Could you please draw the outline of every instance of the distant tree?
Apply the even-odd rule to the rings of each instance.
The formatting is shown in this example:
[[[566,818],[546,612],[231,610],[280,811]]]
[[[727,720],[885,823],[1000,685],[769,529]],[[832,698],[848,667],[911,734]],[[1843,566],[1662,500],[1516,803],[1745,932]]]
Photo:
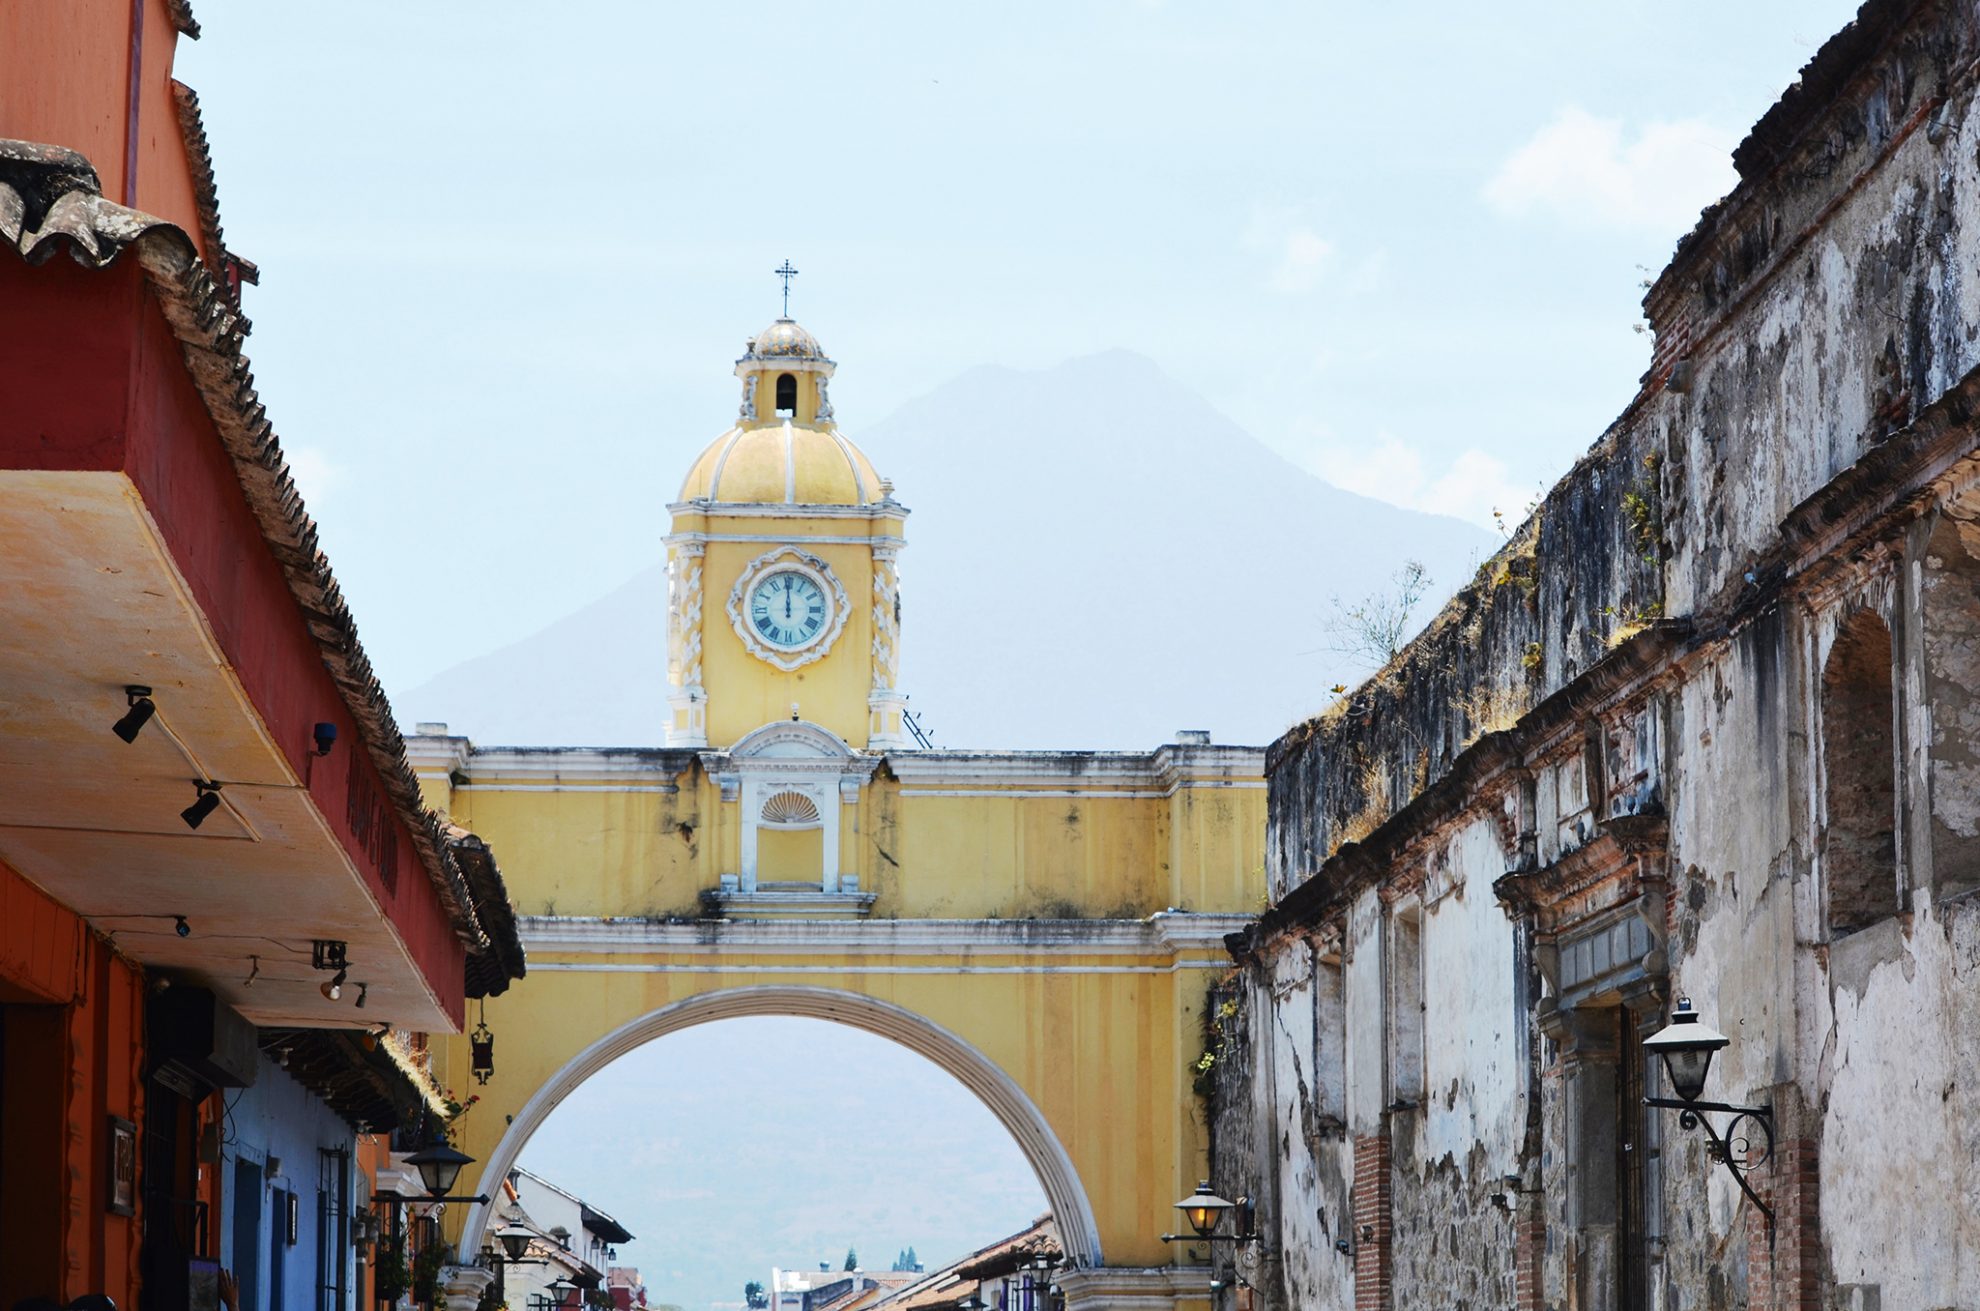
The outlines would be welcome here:
[[[842,1269],[847,1272],[855,1271],[859,1268],[856,1250],[849,1247]]]
[[[761,1282],[752,1280],[746,1283],[744,1289],[745,1299],[747,1307],[754,1309],[768,1307],[769,1299],[764,1286]]]
[[[1330,650],[1380,668],[1390,662],[1414,630],[1413,616],[1432,582],[1424,565],[1417,560],[1406,560],[1387,586],[1349,605],[1336,595],[1331,601],[1332,613],[1327,622]]]

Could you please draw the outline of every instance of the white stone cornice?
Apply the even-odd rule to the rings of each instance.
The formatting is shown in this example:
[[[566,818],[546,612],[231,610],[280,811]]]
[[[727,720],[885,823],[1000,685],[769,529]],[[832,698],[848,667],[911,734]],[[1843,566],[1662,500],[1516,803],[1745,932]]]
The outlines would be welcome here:
[[[1264,788],[1264,748],[1251,747],[1164,747],[1152,752],[992,752],[929,750],[888,754],[889,767],[901,783],[902,795],[1077,795],[1162,798],[1184,788]]]
[[[624,790],[677,792],[679,776],[694,767],[697,751],[687,748],[628,748],[498,747],[468,750],[457,770],[466,774],[465,787],[487,790],[556,790],[595,787]],[[460,741],[466,739],[408,739],[409,755],[414,743]]]
[[[1065,1296],[1067,1311],[1172,1311],[1181,1303],[1206,1304],[1213,1296],[1209,1266],[1175,1266],[1138,1268],[1101,1266],[1058,1270],[1054,1277]]]
[[[808,956],[858,954],[863,957],[948,955],[965,950],[1023,956],[1167,956],[1209,953],[1223,960],[1224,937],[1253,923],[1249,915],[1164,912],[1142,920],[932,920],[692,921],[675,923],[638,919],[520,916],[519,928],[526,950],[562,956],[675,954],[692,955],[744,952]]]
[[[465,769],[472,753],[471,741],[465,736],[429,736],[407,735],[404,740],[407,759],[416,774],[428,776],[456,773]]]
[[[778,502],[728,502],[704,500],[671,503],[666,509],[676,518],[686,515],[731,518],[834,519],[904,520],[911,512],[906,506],[894,501],[871,502],[861,505]],[[674,536],[697,537],[707,540],[721,540],[719,536],[700,533],[677,533],[666,539],[671,543]]]

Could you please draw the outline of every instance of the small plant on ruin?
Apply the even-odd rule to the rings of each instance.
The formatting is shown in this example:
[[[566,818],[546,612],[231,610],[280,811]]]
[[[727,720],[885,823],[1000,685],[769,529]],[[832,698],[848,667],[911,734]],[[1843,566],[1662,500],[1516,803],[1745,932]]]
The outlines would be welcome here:
[[[1464,726],[1462,745],[1467,747],[1483,736],[1511,728],[1527,710],[1522,691],[1487,686],[1469,694],[1454,694],[1451,704],[1462,718]]]
[[[1631,540],[1641,560],[1652,567],[1659,565],[1659,547],[1663,532],[1661,497],[1657,475],[1659,456],[1653,452],[1644,458],[1645,477],[1623,493],[1622,507],[1630,527]]]
[[[1432,581],[1423,563],[1408,559],[1391,579],[1389,585],[1350,604],[1335,596],[1331,601],[1332,612],[1326,624],[1328,635],[1327,649],[1379,668],[1392,660],[1414,630],[1416,610],[1426,595]]]
[[[1640,608],[1608,606],[1603,607],[1599,613],[1615,623],[1605,640],[1608,649],[1613,650],[1646,629],[1652,622],[1663,617],[1662,603],[1654,603],[1649,606]]]

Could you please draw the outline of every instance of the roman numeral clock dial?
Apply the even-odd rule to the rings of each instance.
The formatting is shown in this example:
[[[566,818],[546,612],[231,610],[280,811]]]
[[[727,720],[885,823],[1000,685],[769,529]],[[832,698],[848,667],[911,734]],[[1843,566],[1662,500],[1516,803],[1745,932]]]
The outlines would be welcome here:
[[[782,648],[796,649],[810,642],[823,630],[828,612],[828,603],[823,590],[815,580],[794,570],[773,572],[756,583],[750,594],[750,620],[760,639]]]
[[[758,558],[742,571],[729,600],[729,615],[739,638],[753,655],[781,669],[792,670],[825,656],[846,624],[850,608],[845,588],[824,560],[793,547],[782,547]]]

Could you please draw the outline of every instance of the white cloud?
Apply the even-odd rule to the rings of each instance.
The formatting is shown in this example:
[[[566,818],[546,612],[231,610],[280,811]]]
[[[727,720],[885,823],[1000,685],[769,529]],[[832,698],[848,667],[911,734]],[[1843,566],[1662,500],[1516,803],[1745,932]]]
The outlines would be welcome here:
[[[1653,230],[1675,236],[1692,227],[1701,209],[1728,191],[1737,180],[1730,156],[1737,135],[1698,119],[1649,123],[1630,141],[1620,120],[1599,118],[1575,106],[1567,106],[1502,164],[1483,189],[1484,198],[1493,209],[1510,217],[1545,215],[1579,226]]]
[[[347,482],[346,470],[335,462],[320,448],[300,445],[285,452],[292,477],[307,504],[312,504],[328,498]]]
[[[1474,447],[1433,469],[1420,451],[1389,435],[1372,444],[1326,443],[1306,463],[1316,474],[1343,489],[1405,508],[1457,517],[1487,528],[1496,528],[1495,509],[1511,524],[1523,519],[1526,506],[1538,493],[1538,486],[1522,486],[1513,480],[1503,460]]]
[[[1272,260],[1273,267],[1265,279],[1265,285],[1274,292],[1291,295],[1302,294],[1312,289],[1333,261],[1336,250],[1333,243],[1319,233],[1298,209],[1260,207],[1255,209],[1244,236],[1245,247]]]

